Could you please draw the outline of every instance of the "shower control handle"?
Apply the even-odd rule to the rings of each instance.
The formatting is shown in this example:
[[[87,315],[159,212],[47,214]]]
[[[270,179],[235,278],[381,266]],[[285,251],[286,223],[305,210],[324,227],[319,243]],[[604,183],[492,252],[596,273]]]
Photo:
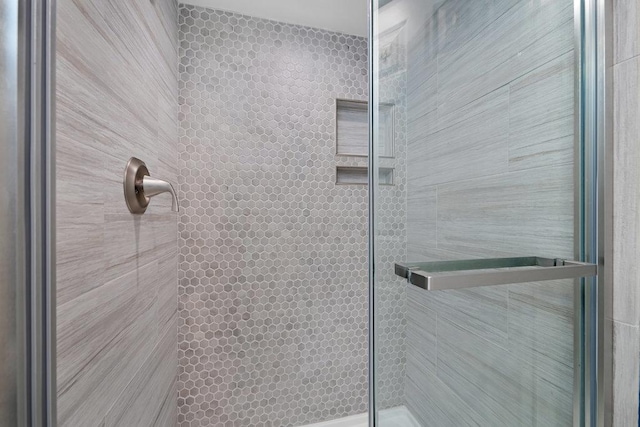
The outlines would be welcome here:
[[[124,187],[125,200],[130,212],[134,214],[143,214],[146,210],[151,198],[159,194],[168,193],[172,195],[172,212],[179,212],[177,194],[172,186],[169,182],[151,177],[145,163],[139,159],[132,157],[128,162],[125,170],[123,183]]]

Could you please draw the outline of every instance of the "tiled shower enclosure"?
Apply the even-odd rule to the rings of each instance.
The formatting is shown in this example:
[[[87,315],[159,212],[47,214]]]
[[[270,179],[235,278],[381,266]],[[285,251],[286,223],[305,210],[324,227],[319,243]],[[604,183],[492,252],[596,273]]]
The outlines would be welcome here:
[[[527,255],[573,258],[575,225],[575,59],[594,53],[574,51],[579,0],[380,0],[374,21],[376,105],[380,108],[373,133],[388,141],[377,160],[383,178],[375,189],[375,298],[368,307],[367,141],[367,42],[366,38],[179,4],[174,0],[57,0],[55,8],[55,221],[56,423],[60,426],[300,427],[359,414],[348,421],[366,422],[368,309],[376,309],[375,406],[379,420],[433,426],[482,425],[570,425],[574,416],[574,283],[568,280],[427,293],[394,275],[393,263]],[[608,204],[613,205],[612,260],[607,328],[612,328],[613,367],[605,417],[613,425],[638,425],[639,322],[637,298],[637,170],[629,159],[637,158],[640,68],[640,9],[637,0],[601,1],[613,7],[612,125],[613,190]],[[169,197],[155,197],[144,215],[131,215],[122,196],[122,171],[132,155],[145,161],[153,176],[179,185],[180,213],[172,212]],[[358,138],[340,146],[340,128],[347,138]]]

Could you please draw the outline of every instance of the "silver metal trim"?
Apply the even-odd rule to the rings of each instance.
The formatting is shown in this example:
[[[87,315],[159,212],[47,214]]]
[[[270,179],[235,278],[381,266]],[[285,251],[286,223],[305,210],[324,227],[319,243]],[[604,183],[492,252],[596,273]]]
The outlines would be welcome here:
[[[57,0],[45,0],[46,10],[45,15],[46,37],[44,61],[45,67],[44,85],[47,98],[45,104],[46,142],[45,159],[46,165],[45,184],[45,193],[47,197],[45,205],[45,226],[47,237],[47,242],[45,246],[46,274],[47,283],[46,288],[48,292],[45,298],[45,305],[48,309],[45,325],[45,375],[46,414],[45,425],[52,427],[57,426],[57,320],[56,279],[57,275],[56,234],[56,127],[56,20]]]
[[[124,171],[123,186],[124,195],[126,204],[130,212],[134,214],[143,214],[146,210],[150,202],[150,198],[163,193],[169,193],[172,197],[172,212],[178,212],[179,208],[179,204],[177,194],[172,185],[168,182],[163,180],[152,178],[146,165],[143,161],[132,156],[127,163]]]
[[[583,14],[583,63],[582,67],[583,79],[582,99],[583,117],[583,137],[582,154],[583,204],[584,216],[582,220],[583,232],[583,260],[593,260],[597,253],[594,249],[597,244],[597,236],[590,229],[597,220],[597,198],[596,169],[597,153],[594,149],[595,145],[596,105],[597,99],[596,78],[597,54],[595,41],[596,21],[595,0],[585,0]],[[594,375],[596,363],[596,355],[593,349],[597,342],[597,333],[594,329],[595,315],[597,311],[596,300],[593,295],[597,285],[596,280],[585,280],[583,297],[584,309],[584,404],[583,422],[585,426],[595,426],[594,413],[594,391],[597,384],[597,375]]]
[[[368,255],[368,283],[369,289],[368,296],[369,300],[368,309],[368,339],[369,343],[368,364],[368,382],[369,400],[368,415],[369,427],[377,427],[376,394],[377,379],[376,370],[376,335],[377,331],[376,320],[376,292],[375,287],[376,275],[375,250],[376,246],[375,225],[375,209],[378,175],[377,173],[368,173],[369,182],[368,201],[368,242],[369,246]],[[377,0],[369,0],[368,5],[368,18],[369,29],[368,50],[369,102],[368,106],[369,120],[369,149],[368,166],[370,172],[378,169],[377,151],[374,140],[374,126],[377,116],[375,107],[378,102],[375,71],[377,67],[377,55],[375,55],[375,36],[374,32],[377,27]]]
[[[593,264],[549,258],[535,257],[514,257],[506,258],[476,259],[403,264],[395,263],[395,274],[406,279],[409,283],[429,291],[459,289],[519,283],[535,282],[597,276],[597,266]]]
[[[51,0],[4,1],[0,6],[3,58],[0,66],[3,73],[1,119],[10,119],[0,130],[2,137],[0,161],[2,174],[3,214],[1,231],[10,231],[9,237],[1,233],[0,243],[4,245],[0,262],[3,301],[10,303],[11,309],[1,311],[11,317],[11,323],[2,325],[3,335],[11,337],[12,342],[2,341],[3,349],[10,358],[3,358],[3,367],[9,367],[11,374],[1,376],[9,382],[2,384],[2,400],[0,408],[0,424],[16,426],[54,426],[56,422],[55,345],[55,235],[54,231],[55,177],[53,104],[54,92],[54,14],[55,2]],[[12,276],[8,279],[4,273],[7,265]],[[14,287],[10,292],[5,292],[8,287]]]
[[[581,328],[575,328],[574,426],[602,426],[610,424],[605,403],[611,396],[610,382],[611,366],[611,332],[605,320],[611,309],[611,284],[612,228],[612,162],[611,143],[612,139],[611,76],[610,68],[612,63],[612,19],[611,2],[607,0],[575,0],[576,74],[576,136],[577,142],[576,167],[576,187],[579,191],[576,201],[578,243],[576,247],[576,258],[582,261],[598,264],[598,278],[584,279],[576,288],[575,297],[576,325]]]
[[[611,75],[610,71],[612,46],[611,2],[606,0],[577,0],[581,8],[580,28],[575,31],[580,45],[579,83],[577,105],[581,114],[579,132],[580,152],[578,156],[578,163],[581,169],[577,177],[580,196],[581,221],[579,259],[583,261],[598,264],[599,277],[583,280],[581,299],[584,309],[582,324],[581,349],[583,359],[578,374],[583,379],[582,390],[573,390],[583,392],[583,406],[579,409],[574,406],[574,414],[579,411],[581,418],[573,420],[576,426],[602,427],[609,424],[606,420],[605,401],[611,397],[611,391],[608,387],[610,378],[611,332],[607,327],[605,318],[610,309],[611,276],[612,200],[611,107]]]
[[[582,137],[581,156],[582,180],[581,185],[583,218],[581,222],[582,228],[582,259],[597,263],[597,234],[593,232],[592,228],[597,221],[597,163],[596,136],[597,74],[596,17],[595,0],[584,0],[583,8],[582,51],[582,98],[581,102],[582,114]],[[597,358],[594,348],[597,344],[597,332],[595,324],[597,311],[596,300],[593,295],[597,288],[597,283],[594,279],[584,280],[583,298],[584,310],[584,367],[584,406],[583,421],[585,426],[595,426],[594,391],[597,386],[597,375],[595,375]]]
[[[26,84],[24,71],[28,63],[23,55],[25,40],[22,21],[25,14],[24,6],[17,0],[11,0],[0,3],[0,95],[0,201],[0,293],[0,327],[2,331],[0,355],[0,425],[26,425],[28,386],[27,382],[28,360],[26,360],[28,335],[25,326],[27,313],[26,306],[26,234],[26,184],[24,179],[27,159],[25,105],[24,95]]]
[[[577,260],[585,261],[584,213],[585,191],[583,148],[585,144],[584,135],[584,114],[583,110],[584,100],[583,92],[584,84],[584,18],[584,0],[574,0],[574,42],[575,56],[574,73],[574,176],[575,180],[574,203],[575,217],[574,242],[574,255]],[[573,305],[574,309],[574,339],[573,352],[574,356],[573,413],[573,427],[584,426],[585,418],[586,363],[585,326],[585,280],[581,278],[575,281]]]
[[[28,105],[26,111],[28,123],[29,167],[27,176],[29,189],[29,280],[29,305],[30,362],[29,424],[36,426],[54,426],[56,422],[56,365],[55,358],[56,334],[55,318],[56,314],[55,291],[55,193],[54,97],[55,89],[55,1],[45,0],[30,0],[25,21],[28,34],[28,47],[25,53],[28,57],[25,73],[29,81],[25,95]]]
[[[613,156],[612,152],[613,130],[613,75],[612,71],[613,61],[613,19],[612,2],[608,0],[596,0],[597,15],[595,31],[597,39],[597,87],[598,95],[596,99],[597,117],[597,137],[596,146],[598,161],[597,187],[597,214],[595,229],[597,244],[597,260],[601,274],[598,279],[597,296],[598,305],[597,320],[597,363],[596,367],[597,383],[595,403],[596,407],[596,415],[595,426],[600,427],[607,425],[607,411],[605,402],[613,396],[611,387],[612,353],[612,332],[607,326],[606,314],[612,312],[612,272],[613,240]]]

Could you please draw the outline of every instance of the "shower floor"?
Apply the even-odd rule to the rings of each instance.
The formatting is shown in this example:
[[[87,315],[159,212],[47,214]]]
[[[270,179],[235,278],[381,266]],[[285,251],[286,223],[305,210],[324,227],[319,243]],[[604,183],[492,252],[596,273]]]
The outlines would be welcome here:
[[[381,427],[421,427],[421,426],[408,409],[404,405],[381,411],[379,415]],[[366,413],[351,416],[313,424],[307,425],[301,427],[368,427],[368,414]]]

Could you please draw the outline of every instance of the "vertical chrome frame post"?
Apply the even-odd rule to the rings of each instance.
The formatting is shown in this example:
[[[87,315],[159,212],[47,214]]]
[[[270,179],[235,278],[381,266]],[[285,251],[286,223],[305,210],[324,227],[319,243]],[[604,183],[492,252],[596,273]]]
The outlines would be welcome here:
[[[0,313],[1,345],[0,424],[15,426],[53,426],[55,422],[55,361],[53,356],[55,347],[54,298],[54,174],[52,114],[53,108],[53,1],[41,0],[6,0],[0,4],[0,94],[0,268]]]
[[[16,132],[3,142],[14,147],[11,157],[3,160],[15,163],[10,168],[16,170],[12,177],[13,182],[3,182],[1,191],[15,191],[11,206],[15,217],[13,241],[16,274],[12,280],[16,291],[14,324],[18,345],[14,356],[18,359],[16,382],[16,420],[14,426],[54,426],[56,422],[55,349],[55,210],[54,107],[54,0],[11,0],[3,2],[3,12],[11,8],[15,33],[12,38],[16,48],[2,53],[16,63],[10,72],[16,74],[15,90],[10,98],[6,98],[2,114],[13,114]],[[4,251],[2,257],[10,255]]]
[[[575,250],[577,259],[581,261],[588,260],[597,263],[593,258],[593,248],[597,241],[593,226],[596,219],[594,212],[597,195],[593,190],[595,186],[594,162],[597,158],[593,136],[593,107],[595,103],[594,78],[595,51],[592,38],[594,10],[591,4],[592,0],[574,0],[575,51],[575,102],[574,106],[575,140],[576,153],[575,162]],[[594,356],[592,349],[593,344],[590,334],[594,332],[593,326],[593,312],[596,308],[591,294],[597,285],[597,278],[586,278],[577,281],[574,296],[574,358],[573,423],[574,427],[591,426],[592,410],[592,396]]]
[[[610,0],[575,0],[576,80],[575,102],[576,120],[576,254],[580,261],[598,264],[598,278],[583,279],[576,285],[575,304],[574,426],[603,427],[605,423],[605,399],[610,393],[605,387],[609,375],[607,368],[611,348],[610,333],[605,322],[611,282],[610,268],[612,207],[611,202],[611,181],[610,118],[610,74],[608,70],[611,52],[610,43]]]
[[[583,164],[584,148],[584,113],[583,109],[584,101],[583,91],[584,85],[583,59],[584,45],[584,0],[574,0],[574,70],[575,74],[574,79],[574,175],[575,179],[574,204],[574,253],[575,259],[582,261],[586,259],[585,253],[584,218],[584,168]],[[573,347],[574,357],[573,412],[573,427],[584,427],[586,376],[585,331],[585,296],[586,278],[575,280],[574,291],[574,321],[574,343]]]
[[[23,426],[27,423],[27,364],[25,360],[27,353],[27,338],[25,326],[27,316],[25,283],[26,261],[26,223],[25,219],[26,195],[25,171],[26,153],[24,130],[24,80],[25,58],[21,53],[25,44],[23,25],[24,11],[19,0],[0,1],[0,212],[0,396],[0,425]]]
[[[55,0],[30,0],[30,12],[26,18],[30,21],[29,30],[29,81],[27,95],[29,99],[27,114],[29,133],[29,192],[30,240],[29,244],[30,264],[29,302],[30,306],[30,356],[31,390],[30,407],[32,426],[55,426],[57,422],[56,399],[57,395],[56,378],[56,355],[55,244],[55,34]]]
[[[376,319],[375,264],[376,253],[375,248],[375,212],[375,208],[378,179],[378,158],[377,145],[374,141],[375,137],[375,126],[378,114],[377,107],[378,103],[377,92],[377,79],[375,73],[377,69],[377,51],[375,31],[377,27],[377,10],[378,0],[369,0],[369,38],[368,42],[369,96],[368,110],[369,116],[369,146],[368,169],[368,243],[369,247],[368,268],[368,284],[369,290],[368,295],[369,301],[368,326],[369,342],[368,371],[369,405],[368,414],[370,427],[375,427],[377,423],[376,398]]]
[[[596,112],[596,147],[598,159],[597,193],[598,197],[597,208],[598,212],[597,227],[597,257],[601,273],[596,294],[597,302],[597,360],[596,367],[597,383],[594,404],[596,408],[594,424],[598,427],[611,425],[606,402],[613,398],[611,386],[612,354],[612,331],[606,319],[612,316],[613,275],[612,268],[613,244],[613,129],[613,75],[612,71],[613,57],[613,13],[611,0],[596,0],[594,7],[596,11],[596,27],[594,31],[596,40]]]

